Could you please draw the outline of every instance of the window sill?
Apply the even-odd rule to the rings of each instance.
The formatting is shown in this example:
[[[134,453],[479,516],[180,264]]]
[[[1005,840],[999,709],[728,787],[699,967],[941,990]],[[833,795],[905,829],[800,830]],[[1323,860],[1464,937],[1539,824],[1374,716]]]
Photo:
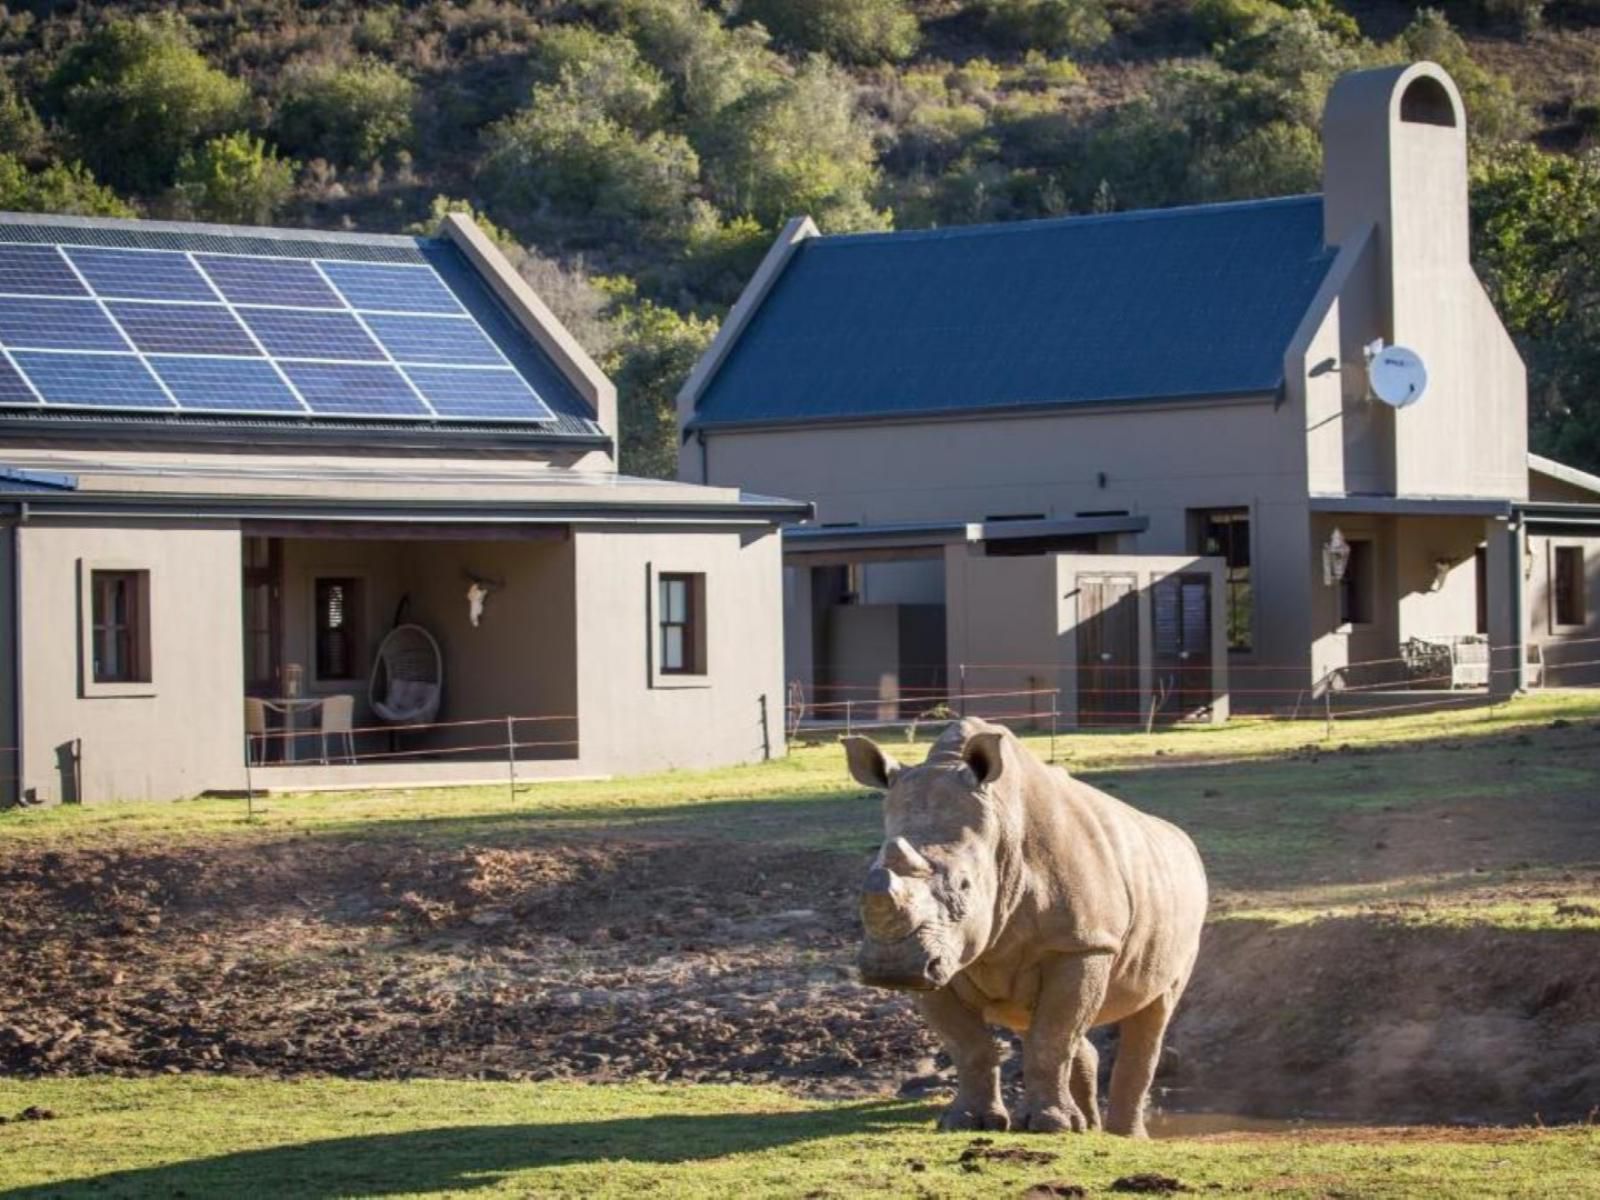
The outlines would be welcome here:
[[[687,690],[706,689],[712,686],[711,676],[703,674],[687,674],[665,673],[657,671],[653,673],[651,684],[652,690]]]
[[[154,682],[85,682],[82,686],[82,698],[88,699],[105,698],[153,698],[158,694]]]

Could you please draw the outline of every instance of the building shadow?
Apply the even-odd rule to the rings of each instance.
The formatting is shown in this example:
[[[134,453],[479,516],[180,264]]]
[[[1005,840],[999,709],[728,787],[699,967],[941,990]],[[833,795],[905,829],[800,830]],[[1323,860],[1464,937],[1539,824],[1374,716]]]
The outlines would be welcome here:
[[[613,1160],[670,1165],[767,1150],[808,1141],[930,1123],[925,1106],[877,1101],[790,1113],[738,1113],[685,1116],[670,1115],[544,1124],[468,1125],[334,1139],[239,1152],[0,1191],[0,1200],[41,1200],[45,1197],[291,1195],[304,1200],[324,1200],[353,1195],[375,1196],[476,1190],[497,1185],[508,1173]]]

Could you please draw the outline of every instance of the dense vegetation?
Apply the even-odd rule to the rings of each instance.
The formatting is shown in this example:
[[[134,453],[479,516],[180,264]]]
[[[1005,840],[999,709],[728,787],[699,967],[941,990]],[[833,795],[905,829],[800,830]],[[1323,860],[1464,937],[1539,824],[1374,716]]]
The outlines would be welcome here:
[[[1313,0],[576,0],[364,4],[348,0],[190,0],[183,4],[34,5],[0,11],[0,208],[388,229],[427,228],[443,208],[469,208],[491,224],[528,276],[622,385],[626,469],[669,474],[674,456],[670,396],[781,222],[805,212],[830,232],[1002,220],[1315,190],[1319,173],[1318,115],[1330,81],[1350,67],[1427,57],[1443,63],[1462,85],[1471,118],[1477,263],[1532,368],[1535,444],[1578,465],[1600,470],[1600,152],[1596,73],[1600,0],[1450,0],[1446,12]]]

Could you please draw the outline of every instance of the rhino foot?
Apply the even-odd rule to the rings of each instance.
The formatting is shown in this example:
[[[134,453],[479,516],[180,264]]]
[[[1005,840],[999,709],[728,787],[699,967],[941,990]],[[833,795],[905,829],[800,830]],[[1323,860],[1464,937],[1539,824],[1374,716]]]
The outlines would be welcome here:
[[[1025,1109],[1019,1116],[1015,1127],[1020,1131],[1050,1133],[1069,1132],[1086,1132],[1089,1128],[1088,1120],[1076,1106],[1058,1106],[1053,1105],[1034,1109]]]
[[[962,1131],[1007,1131],[1011,1124],[1009,1115],[1003,1106],[979,1109],[951,1104],[938,1119],[938,1129],[945,1132]]]

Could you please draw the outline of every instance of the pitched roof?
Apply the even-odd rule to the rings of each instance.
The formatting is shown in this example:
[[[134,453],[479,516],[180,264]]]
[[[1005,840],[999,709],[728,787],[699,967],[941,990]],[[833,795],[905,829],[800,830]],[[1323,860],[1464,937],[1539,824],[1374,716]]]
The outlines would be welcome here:
[[[490,345],[474,337],[475,362],[497,377],[483,386],[512,389],[519,375],[549,411],[548,417],[482,415],[448,418],[462,379],[478,380],[455,369],[402,365],[393,385],[409,391],[439,417],[391,418],[358,389],[341,396],[340,370],[321,372],[332,379],[321,404],[259,412],[210,402],[131,409],[108,399],[91,403],[28,403],[35,389],[11,393],[0,419],[14,427],[40,424],[249,429],[257,428],[361,431],[480,436],[490,432],[541,440],[604,439],[604,432],[577,385],[526,330],[459,246],[448,237],[418,237],[0,212],[0,251],[17,246],[86,248],[90,251],[173,251],[223,262],[270,259],[315,262],[318,270],[338,271],[345,263],[432,268],[427,275],[454,298],[421,314],[403,313],[389,322],[400,333],[442,318],[462,326],[475,325]],[[278,313],[302,323],[286,335],[292,341],[309,337],[296,300],[270,297],[241,299],[239,312]],[[383,372],[406,356],[391,354],[385,347],[363,346],[362,370]],[[322,351],[310,344],[271,350],[272,357],[316,359]],[[352,311],[397,306],[382,299],[364,301],[333,297]],[[493,407],[472,397],[466,412],[488,414]],[[166,379],[147,356],[142,368]],[[197,308],[223,308],[186,297]],[[246,352],[251,367],[261,360],[255,352]],[[233,323],[237,316],[220,315],[217,320]],[[425,352],[430,361],[437,356],[431,345]],[[164,299],[152,290],[145,300]],[[158,385],[140,375],[149,390]],[[17,370],[8,355],[6,371]]]
[[[1334,258],[1323,242],[1321,196],[1302,197],[923,231],[807,238],[800,243],[699,396],[693,427],[909,416],[1113,401],[1267,393],[1282,386],[1284,351]]]

